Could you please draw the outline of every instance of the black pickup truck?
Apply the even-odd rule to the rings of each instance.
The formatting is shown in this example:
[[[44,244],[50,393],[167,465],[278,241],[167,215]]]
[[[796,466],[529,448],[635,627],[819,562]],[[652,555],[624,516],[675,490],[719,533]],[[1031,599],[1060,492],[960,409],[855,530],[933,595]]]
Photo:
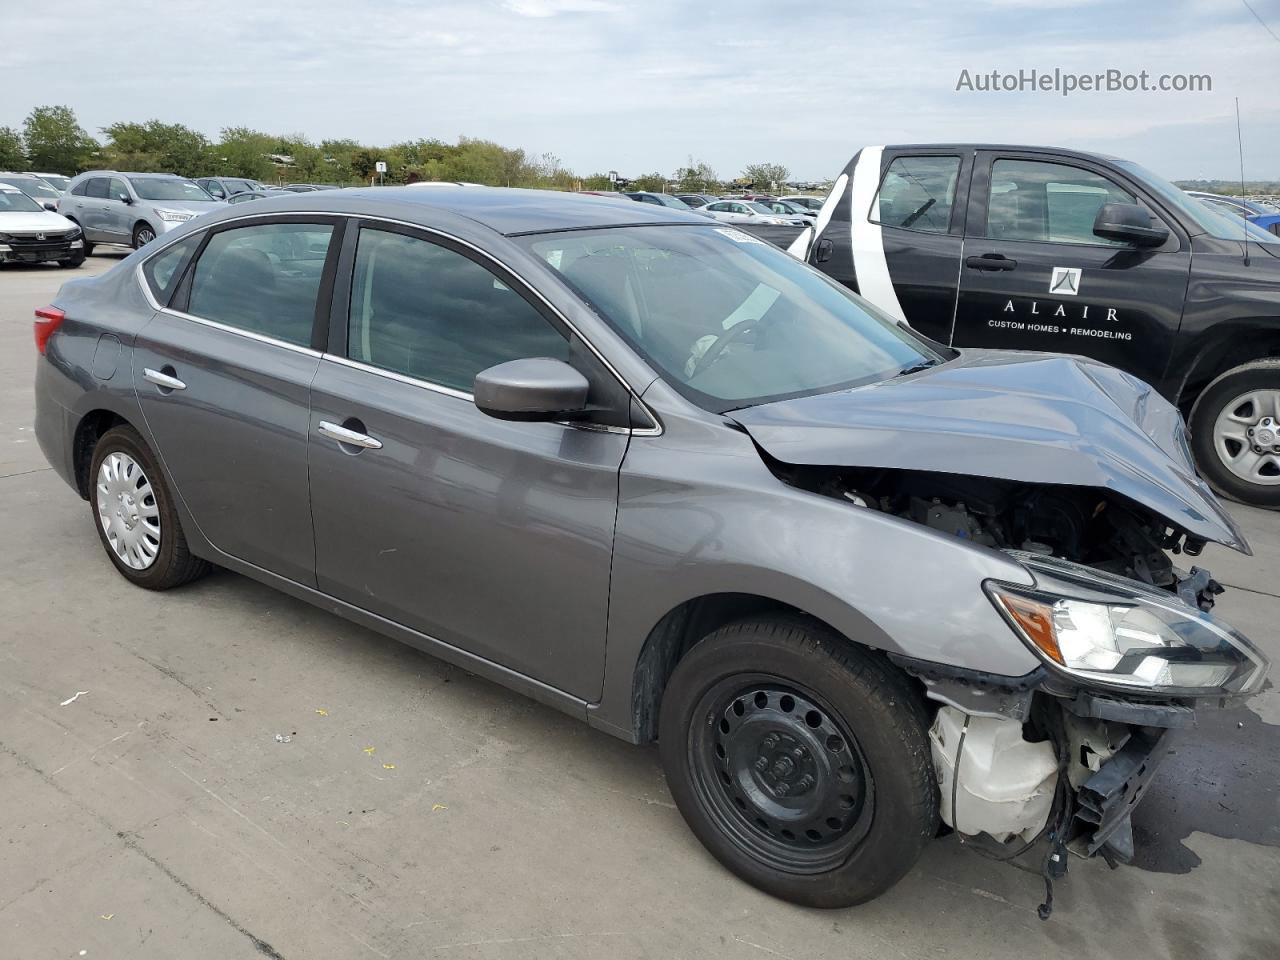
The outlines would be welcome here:
[[[993,347],[1082,354],[1110,363],[1144,380],[1179,407],[1187,419],[1198,469],[1218,491],[1241,502],[1280,507],[1280,237],[1207,207],[1164,179],[1127,160],[1056,148],[970,144],[867,146],[855,155],[833,186],[814,227],[801,234],[788,249],[923,334],[952,347]]]

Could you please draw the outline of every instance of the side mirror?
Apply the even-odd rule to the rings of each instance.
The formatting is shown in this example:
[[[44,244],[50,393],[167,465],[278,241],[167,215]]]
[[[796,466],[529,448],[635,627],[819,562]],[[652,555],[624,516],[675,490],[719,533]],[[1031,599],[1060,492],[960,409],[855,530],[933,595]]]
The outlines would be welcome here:
[[[45,209],[49,211],[56,212],[57,210],[57,204],[53,201],[46,200],[41,203]]]
[[[120,193],[115,197],[118,201],[128,205],[132,203],[132,198],[126,193]]]
[[[585,414],[589,383],[582,374],[565,362],[549,358],[527,358],[498,364],[477,374],[473,387],[474,404],[484,413],[498,419],[516,421],[553,421],[578,418]]]
[[[1100,208],[1094,222],[1093,233],[1102,238],[1120,241],[1142,247],[1160,246],[1169,236],[1168,230],[1155,222],[1147,211],[1139,205],[1124,203],[1107,203]]]

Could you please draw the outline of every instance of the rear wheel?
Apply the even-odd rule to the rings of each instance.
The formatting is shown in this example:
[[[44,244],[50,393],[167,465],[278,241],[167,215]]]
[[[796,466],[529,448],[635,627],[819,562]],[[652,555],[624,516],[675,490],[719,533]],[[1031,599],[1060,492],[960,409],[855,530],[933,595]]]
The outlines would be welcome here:
[[[104,433],[96,445],[90,469],[90,503],[99,536],[114,566],[129,581],[144,588],[162,590],[188,582],[206,573],[210,564],[189,552],[169,488],[156,460],[139,434],[131,426],[118,426]]]
[[[927,719],[920,697],[901,674],[873,654],[856,647],[810,620],[778,618],[745,621],[717,630],[693,648],[678,664],[662,699],[659,746],[674,800],[696,835],[716,858],[746,881],[785,900],[816,907],[843,907],[863,902],[884,893],[909,870],[938,828],[937,787],[928,747]]]
[[[134,230],[133,234],[132,243],[134,249],[139,249],[151,242],[156,238],[156,234],[153,228],[148,224],[144,222],[137,225]]]
[[[1267,359],[1247,363],[1226,372],[1209,384],[1196,401],[1190,420],[1191,444],[1200,472],[1217,491],[1234,500],[1249,504],[1273,507],[1280,506],[1280,360]]]

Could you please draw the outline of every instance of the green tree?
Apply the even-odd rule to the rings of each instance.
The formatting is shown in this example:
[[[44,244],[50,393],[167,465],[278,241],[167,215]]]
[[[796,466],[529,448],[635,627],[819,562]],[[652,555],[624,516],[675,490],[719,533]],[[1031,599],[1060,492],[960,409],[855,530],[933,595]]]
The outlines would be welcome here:
[[[80,127],[73,111],[67,106],[41,106],[33,109],[24,122],[24,138],[31,168],[40,171],[74,174],[87,167],[98,144]]]
[[[10,127],[0,127],[0,169],[18,171],[26,169],[26,150],[23,138],[19,131]]]
[[[632,179],[629,189],[635,191],[664,192],[668,181],[666,177],[660,173],[654,172],[638,176]]]
[[[244,127],[224,128],[220,134],[220,141],[212,150],[218,172],[224,175],[237,176],[263,180],[274,180],[274,166],[268,156],[275,151],[277,139],[267,134]]]
[[[755,190],[781,189],[789,175],[789,170],[785,165],[773,163],[758,163],[746,165],[742,173],[742,179],[754,185]]]
[[[716,174],[707,163],[695,160],[690,155],[687,165],[676,170],[672,178],[678,185],[679,190],[692,193],[709,193],[719,191],[720,183]]]
[[[154,119],[143,123],[120,122],[104,128],[102,132],[109,138],[103,149],[103,155],[107,164],[113,168],[127,170],[169,172],[191,177],[208,173],[209,157],[209,143],[204,135],[181,124],[167,124]]]

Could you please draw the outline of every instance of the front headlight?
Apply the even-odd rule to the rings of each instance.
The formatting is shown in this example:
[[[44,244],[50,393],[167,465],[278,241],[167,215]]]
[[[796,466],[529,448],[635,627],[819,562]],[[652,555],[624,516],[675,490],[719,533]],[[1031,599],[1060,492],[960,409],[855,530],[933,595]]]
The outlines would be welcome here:
[[[156,214],[163,220],[170,222],[184,222],[191,219],[195,216],[192,212],[161,209],[156,209]]]
[[[1171,593],[1075,564],[1031,554],[1014,554],[1034,575],[1037,583],[1032,587],[989,581],[984,585],[991,599],[1019,636],[1051,665],[1089,684],[1177,696],[1250,694],[1260,688],[1268,665],[1265,657],[1241,634],[1207,613],[1184,603]]]

